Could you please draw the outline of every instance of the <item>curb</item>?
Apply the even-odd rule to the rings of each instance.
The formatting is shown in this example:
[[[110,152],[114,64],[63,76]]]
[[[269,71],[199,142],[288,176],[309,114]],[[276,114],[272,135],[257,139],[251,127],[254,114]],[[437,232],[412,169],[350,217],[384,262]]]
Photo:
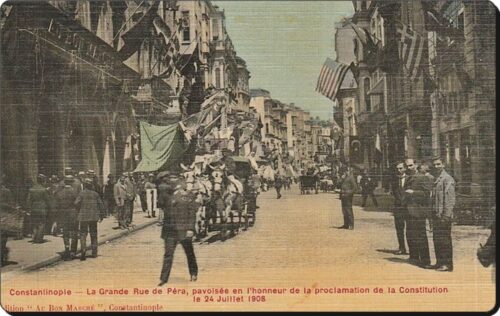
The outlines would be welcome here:
[[[151,220],[153,221],[146,222],[136,226],[133,226],[132,229],[122,230],[115,233],[102,238],[98,242],[98,247],[106,243],[134,233],[147,227],[157,223],[157,220]],[[62,261],[62,257],[58,254],[57,254],[38,262],[24,267],[19,270],[21,271],[33,271],[56,263]],[[79,248],[77,252],[81,250]]]

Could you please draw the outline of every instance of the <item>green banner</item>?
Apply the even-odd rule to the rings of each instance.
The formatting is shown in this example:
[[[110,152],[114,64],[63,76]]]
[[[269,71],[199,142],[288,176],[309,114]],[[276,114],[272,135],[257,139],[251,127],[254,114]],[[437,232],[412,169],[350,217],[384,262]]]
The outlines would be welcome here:
[[[158,126],[150,124],[146,122],[140,122],[141,160],[134,172],[150,172],[160,170],[170,169],[172,166],[177,165],[182,162],[183,156],[189,145],[184,136],[184,134],[178,123],[166,126]]]

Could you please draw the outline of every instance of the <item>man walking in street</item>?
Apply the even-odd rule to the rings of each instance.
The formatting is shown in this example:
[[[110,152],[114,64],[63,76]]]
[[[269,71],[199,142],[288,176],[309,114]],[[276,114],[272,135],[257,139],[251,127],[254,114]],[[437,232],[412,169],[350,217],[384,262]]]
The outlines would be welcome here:
[[[409,261],[422,267],[430,265],[430,258],[428,242],[426,230],[426,219],[429,214],[430,208],[430,195],[432,187],[432,183],[430,179],[424,175],[416,172],[416,166],[413,159],[407,159],[406,161],[408,178],[405,185],[405,194],[404,198],[408,209],[407,230],[407,237],[409,246],[410,256]]]
[[[170,175],[171,174],[167,173],[161,178],[161,182],[158,187],[158,206],[160,210],[159,216],[158,220],[160,225],[164,219],[164,217],[168,210],[168,208],[171,202],[171,198],[174,191],[170,182]]]
[[[354,230],[354,218],[352,206],[354,193],[357,191],[357,187],[356,180],[352,173],[352,169],[348,168],[345,173],[341,185],[341,191],[340,196],[341,200],[342,210],[344,221],[344,225],[339,228],[343,229],[347,229]]]
[[[168,212],[165,213],[161,237],[164,241],[165,246],[165,250],[159,286],[167,284],[172,266],[175,248],[179,242],[182,245],[187,257],[189,272],[191,277],[191,281],[197,281],[198,268],[192,242],[192,239],[194,235],[196,218],[196,212],[200,205],[196,200],[196,195],[191,191],[186,191],[186,183],[176,177],[172,177],[172,185],[176,185],[176,189],[173,195]]]
[[[31,221],[33,233],[33,243],[42,243],[43,241],[46,219],[48,213],[51,209],[51,204],[48,190],[45,186],[46,178],[43,174],[39,174],[37,178],[37,183],[29,190],[27,206],[31,213]]]
[[[368,196],[370,196],[372,200],[375,207],[378,207],[378,204],[376,198],[374,194],[374,191],[377,185],[377,184],[374,178],[369,175],[365,170],[361,178],[360,183],[361,190],[362,196],[362,207],[365,207]]]
[[[58,221],[63,230],[64,253],[63,258],[65,261],[73,259],[76,255],[78,240],[78,224],[75,203],[77,195],[74,189],[71,185],[74,179],[72,175],[66,175],[64,179],[65,186],[55,194],[55,203],[58,214]]]
[[[436,179],[432,191],[432,204],[433,238],[436,260],[436,265],[428,267],[441,271],[453,271],[453,256],[451,232],[453,214],[453,210],[455,205],[455,181],[444,169],[444,165],[441,158],[433,158],[433,164],[435,171]]]
[[[126,188],[125,183],[125,177],[123,174],[119,179],[119,180],[114,186],[114,196],[116,207],[116,215],[118,222],[120,228],[125,229],[127,228],[125,215],[126,215],[125,207],[125,203],[127,196]]]
[[[282,195],[281,194],[281,190],[283,183],[282,176],[278,173],[277,172],[275,176],[275,180],[274,184],[277,194],[277,199],[280,199]]]
[[[405,186],[407,178],[405,165],[402,161],[396,164],[397,174],[393,182],[392,189],[392,194],[394,198],[394,204],[393,213],[395,224],[396,232],[399,246],[399,250],[395,253],[398,255],[405,255],[407,254],[405,238],[405,228],[407,220],[408,213],[404,198],[405,192]]]
[[[92,253],[91,257],[96,259],[98,252],[98,240],[97,223],[103,220],[105,213],[104,206],[98,193],[93,190],[93,183],[91,179],[85,179],[84,184],[84,189],[78,196],[75,202],[75,205],[78,211],[77,219],[79,224],[81,251],[80,261],[86,260],[86,242],[87,234],[90,234],[91,245]]]

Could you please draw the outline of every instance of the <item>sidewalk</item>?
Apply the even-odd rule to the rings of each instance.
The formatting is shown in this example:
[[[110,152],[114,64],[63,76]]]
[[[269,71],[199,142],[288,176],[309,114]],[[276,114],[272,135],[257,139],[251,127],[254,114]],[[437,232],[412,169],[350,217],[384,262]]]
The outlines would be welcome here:
[[[9,263],[0,269],[2,274],[13,271],[26,270],[35,270],[62,260],[61,254],[64,250],[64,245],[62,235],[56,237],[51,235],[44,235],[44,243],[40,244],[33,244],[30,237],[26,237],[20,240],[9,239],[7,245],[10,250],[9,257]],[[158,222],[158,217],[154,218],[146,218],[147,213],[143,212],[141,208],[136,207],[134,211],[132,225],[127,229],[117,229],[117,219],[113,216],[106,218],[100,223],[98,223],[98,244],[100,245],[142,229]],[[90,246],[90,237],[87,235],[87,245]],[[80,243],[78,243],[78,250],[80,250]]]

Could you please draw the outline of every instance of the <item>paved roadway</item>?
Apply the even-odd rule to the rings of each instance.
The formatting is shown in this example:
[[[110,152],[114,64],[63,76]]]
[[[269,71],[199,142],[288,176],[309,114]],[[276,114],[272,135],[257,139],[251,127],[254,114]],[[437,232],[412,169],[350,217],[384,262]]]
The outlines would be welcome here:
[[[29,297],[29,307],[68,302],[110,310],[109,302],[116,304],[161,304],[163,310],[286,310],[291,309],[342,310],[488,310],[493,306],[494,298],[493,269],[482,267],[474,256],[478,243],[486,241],[487,231],[477,227],[454,227],[455,271],[451,273],[427,270],[408,264],[406,256],[397,256],[391,253],[397,246],[392,215],[388,212],[363,210],[355,206],[355,227],[353,231],[337,229],[343,222],[337,194],[327,193],[300,195],[296,186],[290,191],[285,191],[282,198],[277,200],[274,192],[265,192],[260,196],[257,222],[255,226],[224,242],[197,243],[195,249],[200,269],[198,283],[189,282],[186,259],[181,247],[177,249],[170,281],[165,288],[193,289],[225,287],[230,289],[241,288],[246,292],[246,288],[300,288],[301,294],[266,294],[263,302],[250,302],[245,294],[244,303],[229,303],[205,302],[204,294],[200,296],[202,303],[194,303],[192,294],[182,295],[101,296],[87,295],[87,289],[128,289],[139,288],[153,290],[158,283],[163,253],[163,242],[160,238],[160,227],[155,225],[101,247],[97,259],[66,262],[34,272],[10,274],[2,280],[2,304],[21,304],[23,298],[9,295],[10,289],[47,288],[68,289],[79,292],[69,297]],[[399,291],[400,287],[436,286],[449,289],[447,294],[387,294],[389,285]],[[335,287],[370,287],[370,294],[313,294],[320,289]],[[385,293],[377,295],[373,292],[375,287],[381,287]],[[304,287],[313,289],[311,294],[304,293]]]

